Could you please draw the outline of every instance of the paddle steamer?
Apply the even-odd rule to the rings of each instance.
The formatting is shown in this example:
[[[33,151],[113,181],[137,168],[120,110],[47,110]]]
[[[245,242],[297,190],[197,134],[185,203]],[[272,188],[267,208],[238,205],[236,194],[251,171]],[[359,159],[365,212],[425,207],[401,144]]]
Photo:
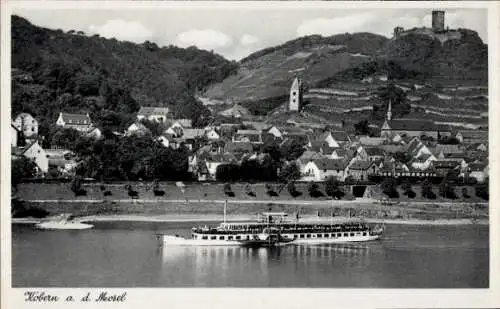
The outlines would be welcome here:
[[[226,222],[226,205],[224,211],[224,222],[217,226],[196,226],[191,229],[191,238],[186,238],[175,235],[162,235],[164,246],[178,245],[221,246],[231,245],[238,246],[272,246],[290,244],[322,244],[352,242],[359,242],[375,240],[380,238],[384,229],[384,225],[371,225],[360,220],[351,220],[342,222],[318,223],[300,223],[298,215],[292,220],[288,219],[288,214],[284,212],[261,212],[255,222]]]

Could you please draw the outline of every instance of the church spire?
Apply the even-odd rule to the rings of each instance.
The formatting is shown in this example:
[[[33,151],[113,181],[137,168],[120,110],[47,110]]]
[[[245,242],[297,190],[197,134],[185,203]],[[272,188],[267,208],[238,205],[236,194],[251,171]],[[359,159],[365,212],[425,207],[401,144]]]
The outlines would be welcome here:
[[[389,122],[391,120],[392,116],[392,102],[393,101],[389,100],[387,112],[386,118]]]

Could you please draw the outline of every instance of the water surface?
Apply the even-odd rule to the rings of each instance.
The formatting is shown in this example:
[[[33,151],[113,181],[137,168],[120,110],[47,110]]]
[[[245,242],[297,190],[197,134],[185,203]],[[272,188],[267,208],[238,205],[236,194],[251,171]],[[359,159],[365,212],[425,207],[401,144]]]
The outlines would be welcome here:
[[[173,247],[161,248],[154,234],[159,233],[189,235],[191,226],[204,223],[174,222],[98,222],[91,230],[38,230],[32,225],[12,224],[12,283],[14,287],[287,287],[384,288],[488,288],[489,264],[488,226],[465,225],[445,226],[386,225],[386,233],[382,240],[373,242],[331,245],[293,245],[277,248],[205,247]]]

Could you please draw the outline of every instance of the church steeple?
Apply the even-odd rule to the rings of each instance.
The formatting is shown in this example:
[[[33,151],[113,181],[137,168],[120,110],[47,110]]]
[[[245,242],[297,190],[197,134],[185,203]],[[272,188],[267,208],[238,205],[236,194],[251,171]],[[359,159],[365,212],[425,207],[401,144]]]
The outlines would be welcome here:
[[[388,105],[387,113],[386,117],[387,121],[391,121],[392,115],[392,102],[390,99]]]

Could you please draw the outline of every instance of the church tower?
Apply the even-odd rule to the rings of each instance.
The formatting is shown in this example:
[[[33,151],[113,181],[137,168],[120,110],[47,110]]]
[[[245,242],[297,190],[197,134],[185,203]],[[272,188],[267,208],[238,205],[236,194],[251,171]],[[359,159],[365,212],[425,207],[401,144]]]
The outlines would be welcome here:
[[[392,104],[391,100],[389,100],[387,112],[386,118],[388,122],[389,121],[390,123],[392,116]]]
[[[303,97],[302,90],[302,82],[299,78],[295,77],[295,78],[290,89],[289,102],[289,110],[292,111],[298,111],[301,109],[302,101],[302,95]]]

